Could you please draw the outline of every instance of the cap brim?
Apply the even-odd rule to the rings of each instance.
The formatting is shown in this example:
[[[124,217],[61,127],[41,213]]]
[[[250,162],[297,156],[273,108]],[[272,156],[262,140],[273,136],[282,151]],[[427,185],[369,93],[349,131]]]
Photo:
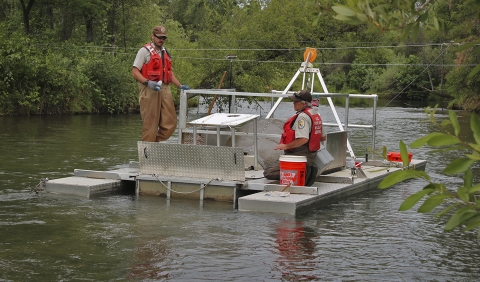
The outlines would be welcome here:
[[[292,95],[287,97],[289,97],[289,98],[295,101],[302,101],[302,100]]]
[[[156,36],[160,36],[158,37],[163,36],[167,37],[166,34],[165,34],[159,33],[161,34],[153,34]]]

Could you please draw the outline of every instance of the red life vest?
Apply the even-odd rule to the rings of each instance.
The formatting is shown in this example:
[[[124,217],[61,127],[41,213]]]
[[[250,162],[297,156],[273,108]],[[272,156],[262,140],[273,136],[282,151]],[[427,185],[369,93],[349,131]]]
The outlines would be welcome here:
[[[149,62],[143,65],[141,72],[143,76],[149,80],[156,81],[163,81],[164,84],[168,84],[171,83],[172,77],[172,69],[171,58],[165,48],[162,49],[163,55],[163,59],[153,47],[149,44],[145,44],[144,46],[150,53],[150,58]]]
[[[322,120],[319,114],[311,114],[309,110],[312,108],[308,107],[303,110],[304,114],[305,113],[310,117],[312,125],[309,137],[308,146],[310,152],[314,152],[320,150],[320,144],[322,136],[323,125]],[[295,130],[291,129],[300,112],[299,112],[286,121],[283,127],[284,132],[281,137],[280,142],[282,144],[289,144],[295,140]]]

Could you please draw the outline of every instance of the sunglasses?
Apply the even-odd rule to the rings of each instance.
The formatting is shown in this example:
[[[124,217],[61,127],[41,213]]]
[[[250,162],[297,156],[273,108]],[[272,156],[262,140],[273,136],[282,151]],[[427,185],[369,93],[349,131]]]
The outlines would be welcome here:
[[[158,39],[162,40],[166,40],[168,38],[165,36],[158,36],[154,34],[154,36]]]

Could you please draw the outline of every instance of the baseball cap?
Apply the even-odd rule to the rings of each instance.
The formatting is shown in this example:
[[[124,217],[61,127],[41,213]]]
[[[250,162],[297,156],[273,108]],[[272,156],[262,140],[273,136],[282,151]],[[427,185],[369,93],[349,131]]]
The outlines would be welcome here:
[[[161,26],[156,26],[153,30],[153,34],[157,36],[165,36],[166,38],[167,34],[167,31],[165,27]]]
[[[288,97],[295,101],[304,101],[311,102],[312,100],[312,96],[310,92],[306,90],[301,90],[301,91],[290,96]]]

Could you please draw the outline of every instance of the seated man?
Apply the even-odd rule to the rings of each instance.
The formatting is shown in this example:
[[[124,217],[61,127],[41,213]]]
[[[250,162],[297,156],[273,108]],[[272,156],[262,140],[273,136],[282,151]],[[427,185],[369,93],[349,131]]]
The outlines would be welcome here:
[[[323,131],[323,127],[322,120],[316,109],[313,109],[310,104],[312,100],[312,96],[310,92],[306,90],[302,90],[289,97],[293,100],[293,104],[296,114],[287,120],[283,127],[284,132],[281,137],[280,142],[274,149],[277,150],[283,150],[286,155],[307,156],[307,173],[305,182],[305,186],[311,186],[315,181],[318,170],[315,165],[315,161],[317,152],[320,148],[320,142],[327,139]],[[265,168],[264,173],[265,178],[272,180],[280,180],[280,166],[278,161],[270,167]]]

